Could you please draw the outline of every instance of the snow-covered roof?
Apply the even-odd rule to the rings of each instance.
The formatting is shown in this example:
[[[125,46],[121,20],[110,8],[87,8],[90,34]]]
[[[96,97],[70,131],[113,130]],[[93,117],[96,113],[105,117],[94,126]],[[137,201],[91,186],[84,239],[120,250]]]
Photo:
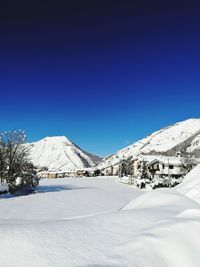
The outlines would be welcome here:
[[[161,164],[168,165],[176,165],[178,166],[183,164],[183,160],[182,158],[174,157],[157,157],[147,163],[147,165],[151,165],[157,162],[160,162]]]
[[[168,165],[168,164],[172,165],[176,165],[178,166],[183,164],[185,160],[183,157],[178,157],[162,156],[154,156],[154,159],[150,160],[147,164],[148,165],[150,165],[156,162],[161,162],[163,164]],[[195,163],[193,164],[198,164],[200,161],[200,159],[198,158],[194,158],[193,156],[192,161]]]

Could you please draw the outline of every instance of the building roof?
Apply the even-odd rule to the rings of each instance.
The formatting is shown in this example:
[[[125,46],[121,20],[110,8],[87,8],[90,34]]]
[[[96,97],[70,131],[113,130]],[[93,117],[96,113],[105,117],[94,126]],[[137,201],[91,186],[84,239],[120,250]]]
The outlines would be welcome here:
[[[148,165],[150,165],[156,162],[160,162],[161,164],[168,165],[172,165],[179,166],[183,164],[184,163],[184,159],[183,157],[179,157],[163,156],[154,156],[154,159],[150,160],[147,164]],[[198,158],[193,158],[195,164],[198,164],[200,161],[200,159]]]

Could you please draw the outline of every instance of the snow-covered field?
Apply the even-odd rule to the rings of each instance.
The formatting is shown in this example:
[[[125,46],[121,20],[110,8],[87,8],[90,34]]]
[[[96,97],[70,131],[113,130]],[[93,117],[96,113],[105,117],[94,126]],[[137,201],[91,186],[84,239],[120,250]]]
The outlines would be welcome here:
[[[25,220],[31,222],[36,220],[41,222],[44,221],[66,219],[79,216],[86,216],[99,213],[115,211],[126,205],[130,200],[142,193],[139,190],[128,187],[115,182],[116,178],[73,178],[47,179],[41,180],[36,194],[26,196],[14,197],[9,198],[9,196],[1,197],[0,204],[0,216],[1,220],[13,221],[20,222]]]
[[[36,194],[20,197],[1,196],[0,205],[0,256],[0,266],[5,267],[48,267],[79,266],[90,267],[117,266],[124,267],[128,266],[139,267],[200,267],[200,205],[198,201],[200,192],[193,189],[200,186],[200,166],[197,166],[183,184],[176,189],[161,189],[150,192],[144,192],[116,182],[114,178],[93,178],[42,180]]]

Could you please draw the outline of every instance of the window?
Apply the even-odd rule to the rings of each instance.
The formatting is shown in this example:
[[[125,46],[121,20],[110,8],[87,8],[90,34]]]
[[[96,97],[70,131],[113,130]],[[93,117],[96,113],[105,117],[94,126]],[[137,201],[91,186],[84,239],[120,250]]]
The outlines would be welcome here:
[[[164,163],[162,166],[163,170],[165,167]]]
[[[175,167],[173,165],[169,165],[169,169],[173,169]]]
[[[159,168],[159,163],[155,163],[152,167],[154,167],[152,169],[156,171],[157,171],[161,170]]]

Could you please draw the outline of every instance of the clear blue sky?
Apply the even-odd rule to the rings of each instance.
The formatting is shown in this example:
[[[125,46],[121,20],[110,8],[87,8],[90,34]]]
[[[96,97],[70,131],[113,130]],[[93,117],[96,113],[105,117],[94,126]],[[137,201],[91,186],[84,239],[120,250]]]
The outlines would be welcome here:
[[[0,113],[1,130],[22,128],[27,132],[29,141],[35,141],[47,136],[60,135],[65,135],[84,149],[102,156],[108,155],[158,129],[169,124],[192,117],[200,117],[200,5],[199,1],[102,1],[11,1],[7,0],[0,8],[0,90],[1,94]]]

